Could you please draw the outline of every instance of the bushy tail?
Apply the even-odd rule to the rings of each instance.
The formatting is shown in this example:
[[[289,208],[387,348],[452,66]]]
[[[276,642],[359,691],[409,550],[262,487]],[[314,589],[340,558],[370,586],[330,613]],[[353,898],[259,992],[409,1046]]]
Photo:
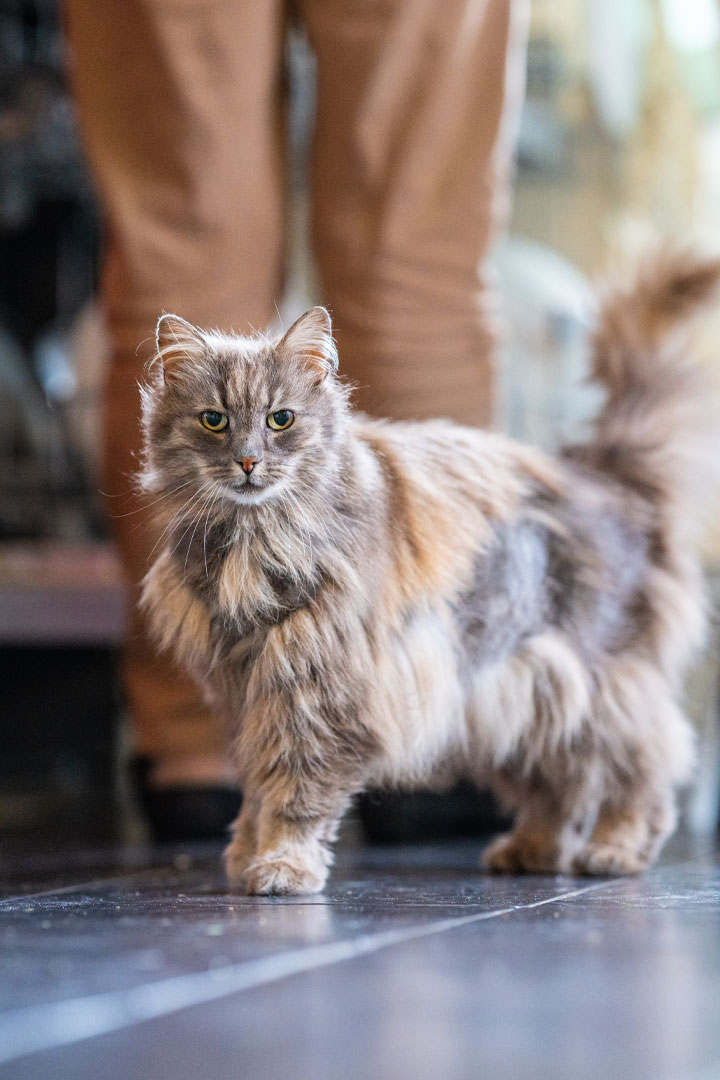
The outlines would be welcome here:
[[[643,268],[630,292],[612,294],[604,301],[593,343],[593,377],[607,388],[608,398],[595,426],[595,436],[587,450],[595,465],[647,496],[658,508],[673,533],[697,532],[697,527],[712,508],[712,496],[720,480],[720,404],[707,370],[693,358],[685,331],[690,317],[713,298],[720,284],[720,260],[703,260],[686,252],[660,255]]]

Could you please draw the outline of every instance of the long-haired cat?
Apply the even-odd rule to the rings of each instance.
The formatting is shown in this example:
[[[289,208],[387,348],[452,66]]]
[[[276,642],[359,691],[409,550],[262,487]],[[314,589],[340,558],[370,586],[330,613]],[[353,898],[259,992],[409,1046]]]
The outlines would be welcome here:
[[[696,370],[685,358],[676,329],[720,281],[720,263],[667,255],[646,269],[632,291],[606,301],[594,342],[594,374],[609,391],[591,442],[554,458],[495,434],[446,422],[390,423],[354,414],[336,373],[337,357],[326,310],[310,309],[278,342],[198,330],[173,314],[160,317],[154,373],[143,393],[146,448],[142,484],[162,511],[164,546],[145,579],[143,603],[158,639],[197,679],[233,726],[244,803],[225,856],[229,879],[252,894],[317,892],[325,884],[338,822],[354,795],[369,786],[414,784],[463,774],[491,786],[517,811],[514,829],[494,842],[484,857],[491,870],[607,874],[637,872],[648,866],[675,824],[673,789],[688,778],[693,760],[691,729],[676,703],[682,673],[703,635],[703,595],[696,551],[696,526],[711,478],[713,418]]]

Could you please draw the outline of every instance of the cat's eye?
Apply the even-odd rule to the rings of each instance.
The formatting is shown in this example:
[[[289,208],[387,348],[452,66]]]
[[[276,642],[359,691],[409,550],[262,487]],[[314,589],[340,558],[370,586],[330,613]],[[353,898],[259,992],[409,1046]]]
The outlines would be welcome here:
[[[228,416],[222,412],[211,410],[205,410],[200,415],[200,421],[205,428],[213,432],[222,432],[228,427],[229,421]]]
[[[291,426],[295,418],[294,413],[290,410],[283,409],[268,414],[267,419],[267,423],[270,428],[277,431],[281,431],[285,430]]]

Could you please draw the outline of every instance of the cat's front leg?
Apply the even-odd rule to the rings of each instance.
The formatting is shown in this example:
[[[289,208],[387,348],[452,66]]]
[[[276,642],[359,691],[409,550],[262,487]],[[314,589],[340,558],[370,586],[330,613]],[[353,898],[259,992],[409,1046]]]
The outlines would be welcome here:
[[[350,794],[346,792],[329,793],[326,786],[319,784],[316,793],[308,792],[306,784],[300,800],[291,797],[278,800],[276,791],[269,793],[262,801],[257,820],[257,843],[255,856],[245,870],[244,883],[247,893],[262,895],[292,895],[318,893],[324,888],[333,858],[329,842],[335,834],[339,820],[350,802]]]
[[[332,857],[330,845],[336,834],[339,821],[350,800],[350,795],[344,792],[331,793],[332,784],[275,775],[272,783],[259,788],[250,781],[245,788],[242,810],[232,827],[232,838],[223,855],[229,884],[243,887],[249,894],[284,895],[320,892],[325,884]]]
[[[338,824],[353,795],[363,788],[383,747],[373,724],[372,697],[364,669],[358,669],[357,653],[346,649],[352,612],[343,609],[341,626],[336,626],[337,604],[326,610],[322,605],[297,611],[268,632],[256,654],[250,688],[242,709],[237,746],[238,763],[245,790],[251,791],[257,805],[255,848],[251,862],[243,870],[244,885],[249,893],[287,895],[319,892],[323,887],[332,861],[331,846]],[[228,854],[228,870],[232,875],[235,856],[232,844]]]
[[[336,835],[339,818],[348,800],[343,797],[338,803],[337,818],[323,817],[321,826],[314,820],[306,822],[304,829],[302,820],[286,819],[288,815],[272,811],[274,801],[271,796],[267,802],[262,832],[260,828],[260,796],[245,790],[242,809],[232,828],[232,837],[224,853],[225,869],[230,885],[240,886],[252,893],[275,893],[316,892],[323,888],[332,859],[329,845]]]
[[[230,884],[244,887],[248,868],[254,860],[257,844],[257,828],[258,800],[247,788],[243,793],[243,801],[240,813],[232,826],[230,842],[224,852],[226,874]]]

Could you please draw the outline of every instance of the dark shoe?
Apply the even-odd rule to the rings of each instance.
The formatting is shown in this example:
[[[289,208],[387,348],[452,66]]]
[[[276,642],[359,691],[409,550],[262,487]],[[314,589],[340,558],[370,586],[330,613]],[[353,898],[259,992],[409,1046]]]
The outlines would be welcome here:
[[[137,757],[130,764],[130,776],[134,792],[148,824],[153,841],[157,843],[174,843],[228,839],[228,829],[239,813],[242,797],[240,791],[235,788],[220,785],[214,786],[198,786],[194,785],[154,788],[147,783],[153,762],[147,758]]]

